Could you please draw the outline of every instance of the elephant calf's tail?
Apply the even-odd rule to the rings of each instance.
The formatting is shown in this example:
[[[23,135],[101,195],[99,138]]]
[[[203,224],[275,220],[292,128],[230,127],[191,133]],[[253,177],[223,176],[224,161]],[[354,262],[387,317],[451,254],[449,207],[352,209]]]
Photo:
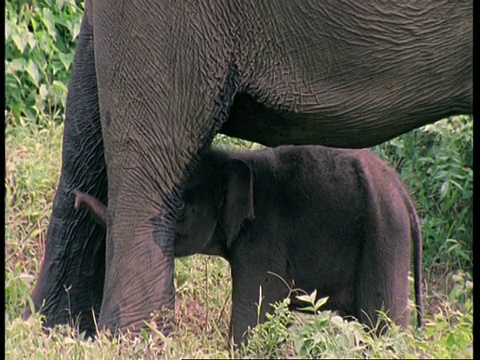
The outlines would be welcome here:
[[[416,209],[406,187],[400,179],[400,178],[396,173],[396,179],[398,183],[398,189],[399,189],[410,218],[410,227],[411,239],[413,243],[414,280],[415,301],[417,314],[417,324],[418,328],[423,327],[423,317],[422,294],[422,241],[420,221],[417,215]]]
[[[411,236],[413,244],[414,280],[414,285],[415,299],[417,314],[417,324],[418,328],[422,327],[423,323],[422,289],[422,241],[420,221],[417,215],[416,210],[406,188],[402,186],[405,193],[404,197],[410,216]]]
[[[423,318],[422,295],[422,240],[419,220],[416,214],[415,208],[413,208],[413,211],[410,216],[411,218],[412,237],[414,249],[414,284],[415,298],[417,313],[417,326],[420,328],[423,324]]]
[[[75,191],[75,208],[82,206],[86,207],[95,217],[101,225],[106,225],[107,219],[107,208],[104,204],[94,197],[78,191]]]

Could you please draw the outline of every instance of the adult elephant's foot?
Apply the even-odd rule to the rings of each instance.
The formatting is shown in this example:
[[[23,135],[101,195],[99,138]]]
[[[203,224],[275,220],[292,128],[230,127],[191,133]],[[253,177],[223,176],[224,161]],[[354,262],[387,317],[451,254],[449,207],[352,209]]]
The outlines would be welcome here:
[[[146,280],[134,279],[140,277],[140,273],[133,271],[136,274],[131,277],[126,276],[125,281],[117,282],[118,286],[114,287],[109,287],[111,296],[106,296],[100,314],[99,327],[114,330],[127,330],[136,333],[150,325],[162,332],[166,336],[172,331],[173,314],[175,303],[175,294],[173,288],[173,282],[170,278],[173,271],[173,264],[168,265],[165,261],[163,266],[153,268],[153,261],[159,257],[155,256],[149,256],[145,263],[151,266],[139,266],[139,271],[143,268],[145,278],[151,276],[158,280],[150,284]],[[166,289],[170,287],[173,289]]]

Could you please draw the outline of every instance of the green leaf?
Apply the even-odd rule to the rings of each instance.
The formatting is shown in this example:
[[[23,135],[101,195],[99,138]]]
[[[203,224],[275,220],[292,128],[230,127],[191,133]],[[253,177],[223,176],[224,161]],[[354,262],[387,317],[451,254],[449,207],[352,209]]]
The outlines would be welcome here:
[[[23,53],[27,44],[27,39],[21,36],[17,33],[16,33],[12,35],[12,39],[15,44],[19,50],[19,51]]]
[[[54,80],[52,85],[55,89],[60,91],[66,94],[68,90],[67,89],[66,85],[59,81],[55,80]]]
[[[40,77],[37,66],[36,65],[33,61],[29,61],[29,62],[25,70],[29,74],[31,78],[37,87],[39,84]]]
[[[30,32],[28,32],[27,35],[27,42],[29,46],[30,49],[34,49],[37,44],[37,40],[35,38],[34,34],[33,34]]]
[[[328,297],[323,297],[325,298],[321,298],[318,300],[317,301],[314,306],[315,306],[315,309],[317,312],[320,308],[321,307],[328,301]]]
[[[64,66],[67,71],[69,70],[71,64],[72,64],[74,57],[73,53],[69,54],[58,53],[58,57]]]
[[[57,35],[55,27],[55,19],[51,12],[49,8],[44,8],[42,12],[43,16],[42,21],[47,29],[49,35],[54,39],[56,39],[56,35]]]
[[[455,340],[455,335],[454,333],[450,333],[447,338],[446,343],[449,348],[451,348],[455,345],[456,339]]]
[[[79,34],[81,26],[81,23],[79,22],[75,22],[77,23],[74,23],[70,30],[72,35],[72,41],[75,41]]]
[[[315,289],[313,293],[309,295],[308,294],[304,295],[298,295],[296,296],[298,300],[302,301],[307,302],[313,305],[315,301],[316,297],[316,291]]]
[[[41,84],[39,88],[39,96],[42,101],[44,101],[47,97],[49,92],[46,85],[45,84]]]
[[[13,71],[11,72],[19,71],[23,72],[25,69],[26,62],[25,59],[21,58],[17,58],[19,59],[14,59],[10,64],[10,69]]]

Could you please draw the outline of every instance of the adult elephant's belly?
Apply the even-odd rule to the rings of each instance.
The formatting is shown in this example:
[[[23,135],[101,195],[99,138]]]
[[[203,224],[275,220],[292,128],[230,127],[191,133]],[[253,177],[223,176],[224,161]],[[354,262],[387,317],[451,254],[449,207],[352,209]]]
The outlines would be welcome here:
[[[362,148],[376,145],[414,129],[427,124],[432,123],[445,117],[464,113],[468,106],[460,102],[453,106],[447,107],[440,105],[433,107],[419,104],[400,105],[393,100],[383,103],[377,98],[373,101],[366,99],[364,103],[358,101],[353,107],[346,106],[340,101],[335,104],[323,105],[300,112],[268,107],[248,94],[241,93],[236,96],[230,111],[228,119],[219,131],[226,135],[260,143],[267,146],[274,146],[290,144],[295,145],[303,145],[307,144],[346,148]]]

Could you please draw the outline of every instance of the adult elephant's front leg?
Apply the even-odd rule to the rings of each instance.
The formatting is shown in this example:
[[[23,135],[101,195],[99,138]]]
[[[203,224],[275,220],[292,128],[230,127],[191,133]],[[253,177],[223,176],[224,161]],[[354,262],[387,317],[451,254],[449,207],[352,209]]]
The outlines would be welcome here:
[[[152,312],[160,310],[156,325],[160,328],[164,328],[163,309],[174,309],[173,261],[173,241],[177,216],[182,205],[181,194],[184,181],[204,149],[208,145],[226,117],[237,88],[237,71],[220,53],[206,64],[202,48],[205,42],[194,39],[189,28],[189,18],[182,15],[188,10],[170,7],[154,12],[148,4],[137,4],[133,7],[131,2],[116,6],[96,2],[95,43],[100,104],[109,186],[108,226],[106,248],[106,273],[104,293],[99,322],[99,327],[137,329],[151,318]],[[135,24],[133,30],[123,24]],[[178,6],[187,6],[182,1]],[[210,61],[216,58],[219,62]]]
[[[176,143],[175,139],[190,127],[183,125],[176,129],[173,119],[178,120],[178,114],[162,115],[162,112],[155,112],[158,116],[152,118],[136,113],[125,116],[106,106],[106,122],[110,122],[110,129],[105,131],[105,149],[107,156],[109,187],[108,226],[106,248],[106,273],[104,293],[99,325],[111,328],[133,328],[137,329],[143,325],[143,321],[150,319],[153,311],[161,310],[156,326],[162,329],[165,325],[163,316],[164,310],[174,310],[173,264],[174,256],[173,241],[177,218],[182,207],[181,193],[183,184],[189,172],[205,146],[209,145],[215,129],[214,124],[208,124],[198,137],[187,132],[185,138]],[[121,125],[125,120],[129,121],[128,131],[122,132]],[[168,125],[161,121],[162,118],[172,119]],[[140,104],[133,107],[142,109]],[[142,123],[133,119],[143,119]],[[204,103],[208,103],[207,99],[203,98]],[[116,134],[123,134],[119,139]]]
[[[149,321],[156,309],[160,311],[156,325],[168,334],[169,330],[165,328],[165,311],[174,308],[173,268],[173,232],[175,228],[175,214],[178,207],[178,196],[172,193],[160,196],[159,191],[154,195],[158,197],[153,201],[153,195],[148,199],[143,194],[153,194],[151,186],[159,180],[150,175],[142,174],[135,165],[130,169],[125,169],[117,175],[117,170],[110,170],[109,175],[122,177],[124,183],[117,188],[116,199],[110,203],[108,219],[109,226],[107,234],[106,279],[104,295],[99,323],[101,327],[105,326],[110,329],[127,328],[138,330],[143,324],[144,320]],[[145,167],[149,165],[138,159],[138,167]]]

